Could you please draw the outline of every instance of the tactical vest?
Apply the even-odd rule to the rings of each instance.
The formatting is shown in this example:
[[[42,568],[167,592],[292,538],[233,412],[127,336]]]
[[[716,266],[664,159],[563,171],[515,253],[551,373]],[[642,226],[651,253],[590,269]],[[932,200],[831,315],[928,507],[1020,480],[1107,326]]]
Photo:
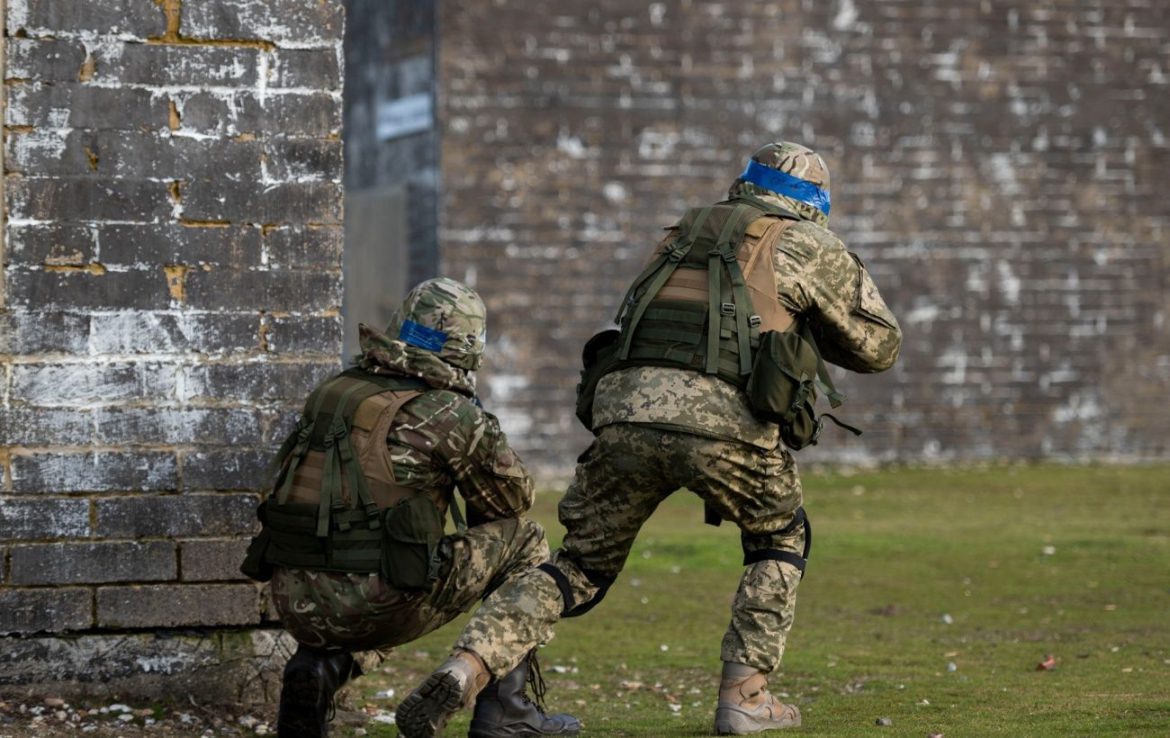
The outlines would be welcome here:
[[[753,351],[758,348],[761,334],[767,331],[785,332],[794,325],[794,318],[779,302],[771,252],[778,237],[798,216],[758,200],[735,199],[704,208],[690,209],[673,229],[674,238],[665,242],[629,289],[616,319],[622,331],[616,359],[620,366],[652,365],[684,368],[712,374],[743,388],[751,374]],[[778,224],[766,240],[761,236]]]
[[[353,368],[322,383],[309,395],[297,427],[284,442],[273,463],[276,479],[274,490],[258,511],[264,527],[249,549],[244,573],[261,581],[271,575],[271,566],[358,573],[378,573],[402,590],[424,587],[437,576],[437,543],[444,533],[444,515],[449,502],[445,494],[398,485],[394,478],[393,463],[386,440],[392,422],[401,408],[428,388],[421,380],[372,374]],[[456,505],[450,507],[458,528],[466,527]]]

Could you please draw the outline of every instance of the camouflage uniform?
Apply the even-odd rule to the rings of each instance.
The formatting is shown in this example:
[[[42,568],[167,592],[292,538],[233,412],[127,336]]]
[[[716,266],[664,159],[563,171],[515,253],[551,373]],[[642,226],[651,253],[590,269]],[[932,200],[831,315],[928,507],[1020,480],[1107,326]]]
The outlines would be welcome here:
[[[676,368],[639,366],[610,373],[600,381],[593,407],[595,441],[582,456],[558,514],[567,531],[562,548],[551,559],[556,572],[539,569],[525,573],[490,596],[465,629],[457,646],[478,653],[494,670],[507,668],[538,642],[551,638],[552,626],[566,609],[596,600],[622,569],[638,530],[660,502],[682,486],[696,493],[717,513],[740,526],[745,553],[769,549],[802,554],[806,527],[791,524],[803,498],[795,461],[779,440],[778,427],[753,416],[743,391],[715,376]],[[892,366],[902,343],[899,327],[863,266],[825,226],[827,218],[823,210],[739,180],[732,189],[797,212],[803,219],[785,230],[773,252],[779,301],[795,316],[811,321],[825,359],[856,372],[877,372]],[[722,661],[749,665],[765,673],[778,667],[793,617],[800,571],[787,561],[765,560],[749,565],[742,576],[722,646]],[[801,176],[799,156],[794,161],[762,163]]]
[[[396,482],[448,500],[456,486],[464,498],[471,527],[464,533],[443,537],[439,547],[441,562],[438,581],[430,591],[403,592],[392,587],[376,573],[360,574],[277,567],[271,584],[274,603],[286,628],[303,644],[318,648],[351,650],[384,649],[406,643],[450,621],[508,579],[547,558],[548,548],[540,525],[520,516],[533,505],[533,482],[491,413],[481,410],[474,398],[474,377],[469,370],[479,366],[483,336],[450,336],[455,345],[436,352],[414,347],[362,325],[360,366],[371,373],[416,377],[424,380],[429,389],[405,404],[396,416],[385,441],[390,448]],[[402,318],[398,315],[387,332],[398,336],[402,329]],[[414,307],[416,316],[426,308]]]

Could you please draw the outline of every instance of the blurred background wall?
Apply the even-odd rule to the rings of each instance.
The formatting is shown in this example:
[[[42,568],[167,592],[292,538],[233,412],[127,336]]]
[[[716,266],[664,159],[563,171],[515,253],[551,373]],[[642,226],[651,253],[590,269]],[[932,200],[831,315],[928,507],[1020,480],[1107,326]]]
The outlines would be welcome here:
[[[994,0],[831,0],[543,3],[536,0],[440,3],[438,85],[442,172],[441,270],[477,286],[489,304],[489,361],[482,392],[529,462],[549,473],[566,471],[589,440],[570,412],[581,344],[607,324],[646,250],[687,206],[720,199],[755,147],[775,139],[794,139],[823,152],[832,169],[832,228],[862,257],[903,324],[905,343],[901,362],[884,376],[839,378],[850,398],[843,416],[866,430],[859,440],[835,431],[800,458],[857,462],[1021,458],[1137,458],[1166,455],[1170,418],[1161,408],[1170,380],[1170,341],[1165,330],[1170,199],[1165,195],[1170,159],[1170,8],[1152,0],[1100,0],[1035,4]]]

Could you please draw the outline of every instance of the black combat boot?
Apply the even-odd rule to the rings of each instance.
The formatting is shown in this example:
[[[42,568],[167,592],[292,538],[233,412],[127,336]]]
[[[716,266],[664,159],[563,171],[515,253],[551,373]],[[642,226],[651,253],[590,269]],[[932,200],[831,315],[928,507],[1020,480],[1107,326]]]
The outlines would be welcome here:
[[[325,738],[327,734],[327,722],[332,718],[334,693],[350,679],[363,673],[350,654],[345,652],[328,652],[308,647],[302,644],[285,666],[277,723],[277,738]]]
[[[485,687],[478,695],[469,732],[469,738],[534,738],[540,736],[578,736],[582,724],[573,716],[566,714],[546,715],[543,708],[544,685],[535,658],[534,651],[521,664],[507,674]],[[538,702],[533,702],[526,693],[526,682],[531,683]]]

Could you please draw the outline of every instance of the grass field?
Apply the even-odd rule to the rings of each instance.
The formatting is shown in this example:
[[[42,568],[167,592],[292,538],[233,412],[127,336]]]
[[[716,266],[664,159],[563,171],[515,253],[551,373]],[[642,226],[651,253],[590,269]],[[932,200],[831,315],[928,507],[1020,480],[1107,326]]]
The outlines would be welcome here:
[[[815,543],[782,671],[772,677],[773,691],[784,693],[802,709],[804,726],[790,733],[809,736],[1170,736],[1170,468],[1015,466],[984,470],[909,470],[805,476],[805,503],[815,529]],[[584,720],[588,736],[699,736],[710,732],[719,670],[719,645],[741,568],[736,529],[704,527],[697,497],[680,492],[664,504],[642,532],[626,570],[603,603],[585,617],[561,622],[554,641],[541,652],[551,707],[575,713]],[[360,702],[389,711],[444,657],[462,620],[396,652],[379,672],[361,680]],[[541,494],[536,513],[556,543],[562,532],[555,519],[556,494]],[[365,724],[371,736],[396,736],[390,725]],[[467,715],[450,725],[447,735],[466,735]],[[1055,658],[1054,669],[1036,670],[1048,654]]]

